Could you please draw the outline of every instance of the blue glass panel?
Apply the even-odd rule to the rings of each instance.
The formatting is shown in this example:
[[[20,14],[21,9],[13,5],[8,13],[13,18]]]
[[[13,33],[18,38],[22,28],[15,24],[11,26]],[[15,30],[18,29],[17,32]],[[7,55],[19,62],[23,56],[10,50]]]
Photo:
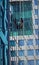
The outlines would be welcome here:
[[[34,60],[28,60],[28,63],[26,64],[30,65],[34,65]]]
[[[10,42],[10,46],[15,46],[16,44],[17,43],[13,40],[11,41]]]
[[[39,65],[39,60],[36,60],[36,65]]]
[[[16,56],[16,51],[11,51],[11,56],[14,57]]]
[[[33,45],[33,39],[29,39],[27,42],[27,45]]]
[[[19,50],[18,53],[19,56],[24,56],[24,50]]]
[[[35,29],[36,36],[37,35],[39,35],[39,29]]]
[[[38,9],[35,9],[35,15],[38,15]]]
[[[39,39],[36,39],[36,45],[39,45]]]
[[[28,56],[33,56],[34,54],[34,50],[31,50],[31,49],[27,51]]]
[[[39,23],[38,19],[35,19],[35,24],[38,25]]]
[[[11,61],[11,65],[16,65],[16,61]]]
[[[23,46],[24,44],[24,40],[19,40],[18,42],[18,46]]]
[[[36,6],[38,4],[38,0],[34,0]]]
[[[23,60],[19,60],[18,65],[24,65],[24,61]]]
[[[36,55],[39,55],[39,49],[36,49]]]

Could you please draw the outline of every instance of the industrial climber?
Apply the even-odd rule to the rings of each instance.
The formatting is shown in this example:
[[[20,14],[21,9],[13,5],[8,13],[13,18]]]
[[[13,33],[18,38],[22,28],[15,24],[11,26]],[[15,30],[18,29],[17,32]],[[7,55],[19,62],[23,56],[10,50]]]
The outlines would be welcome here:
[[[23,19],[21,17],[20,24],[20,29],[24,28],[23,27]]]
[[[16,17],[14,21],[14,22],[17,29],[22,29],[23,27],[23,19],[21,18],[20,22],[17,23],[16,21]]]

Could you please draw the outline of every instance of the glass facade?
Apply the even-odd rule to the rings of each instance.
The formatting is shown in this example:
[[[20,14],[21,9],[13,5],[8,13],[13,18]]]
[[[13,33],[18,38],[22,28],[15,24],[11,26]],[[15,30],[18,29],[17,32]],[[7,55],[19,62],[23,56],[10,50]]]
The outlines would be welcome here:
[[[38,4],[37,0],[34,0],[30,1],[14,1],[10,3],[10,10],[11,8],[10,12],[11,10],[10,17],[11,15],[10,24],[10,30],[9,28],[10,32],[10,41],[11,39],[10,46],[11,51],[10,49],[11,55],[11,65],[39,65],[39,30],[38,26],[39,28],[38,23],[39,23],[38,18],[38,9],[37,4]],[[14,39],[14,43],[13,41]],[[22,25],[21,26],[21,24],[22,24]]]
[[[10,36],[12,33],[13,36],[24,35],[31,35],[33,33],[32,20],[32,1],[16,1],[12,3],[11,4],[11,19],[10,23],[11,21],[10,26]]]

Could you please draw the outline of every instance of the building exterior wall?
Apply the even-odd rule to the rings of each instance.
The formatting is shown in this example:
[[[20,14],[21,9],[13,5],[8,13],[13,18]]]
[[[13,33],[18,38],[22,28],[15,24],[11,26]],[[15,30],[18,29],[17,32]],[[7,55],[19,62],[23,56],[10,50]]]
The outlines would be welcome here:
[[[36,0],[32,0],[32,20],[33,24],[32,22],[33,29],[33,33],[28,35],[23,34],[25,35],[19,35],[19,37],[16,33],[16,35],[13,35],[13,30],[12,32],[13,27],[11,23],[12,23],[11,18],[10,20],[11,28],[9,29],[10,33],[12,31],[11,35],[9,37],[10,41],[9,46],[10,44],[9,48],[10,52],[10,65],[16,65],[14,64],[19,65],[39,65],[39,36],[38,38],[39,34],[39,30],[38,25],[39,24],[38,17],[38,9],[37,4],[38,6],[38,1]],[[12,13],[13,13],[11,8],[11,4],[10,7],[10,13],[11,11],[10,15],[10,17]],[[12,3],[13,3],[14,2],[12,2]],[[11,0],[11,1],[12,1],[12,0]]]

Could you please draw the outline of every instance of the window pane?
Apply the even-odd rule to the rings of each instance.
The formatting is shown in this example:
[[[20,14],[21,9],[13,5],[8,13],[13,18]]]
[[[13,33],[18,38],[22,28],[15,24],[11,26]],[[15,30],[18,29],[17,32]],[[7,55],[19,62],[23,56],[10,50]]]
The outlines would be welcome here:
[[[36,36],[37,35],[39,35],[39,29],[35,29]]]
[[[39,39],[36,39],[36,45],[39,45]]]
[[[38,1],[36,0],[34,0],[36,6],[38,3]]]
[[[23,60],[19,60],[18,65],[24,65],[24,61]]]
[[[16,56],[16,51],[11,51],[11,56],[14,57]]]
[[[35,19],[35,24],[38,25],[39,23],[38,19]]]
[[[32,1],[16,1],[12,3],[11,8],[12,8],[11,15],[12,28],[12,31],[10,32],[13,32],[13,36],[22,35],[31,35],[33,33],[32,20]]]
[[[18,42],[18,46],[24,46],[24,40],[19,40]]]
[[[33,45],[33,39],[29,39],[27,42],[27,45]]]
[[[39,60],[36,60],[36,65],[39,65]]]
[[[34,65],[34,60],[28,60],[28,65]]]
[[[11,65],[16,65],[16,61],[11,61]]]
[[[28,56],[33,56],[34,54],[34,50],[31,50],[31,49],[27,51]]]
[[[38,15],[38,9],[35,9],[35,15]]]
[[[19,50],[18,52],[18,56],[24,56],[24,50]]]
[[[11,41],[10,42],[10,46],[16,46],[16,42],[13,40]]]
[[[36,49],[36,55],[39,55],[39,49]]]

